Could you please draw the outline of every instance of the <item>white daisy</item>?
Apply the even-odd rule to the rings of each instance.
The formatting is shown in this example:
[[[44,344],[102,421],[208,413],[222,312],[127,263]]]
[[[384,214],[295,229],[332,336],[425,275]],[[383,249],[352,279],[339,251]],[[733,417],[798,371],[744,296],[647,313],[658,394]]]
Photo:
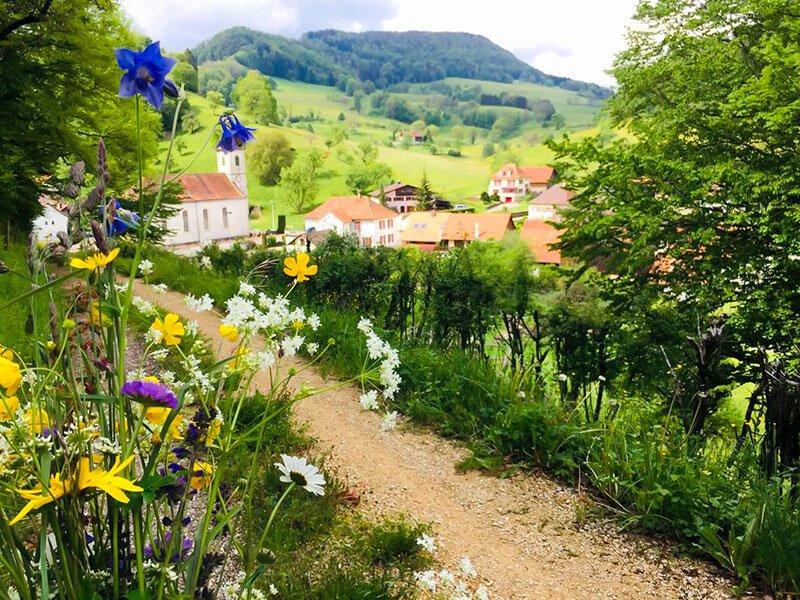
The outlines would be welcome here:
[[[281,454],[282,462],[274,465],[284,474],[280,477],[280,481],[287,483],[295,483],[309,492],[320,496],[324,495],[324,486],[326,482],[324,477],[316,466],[309,464],[305,457],[295,457]]]

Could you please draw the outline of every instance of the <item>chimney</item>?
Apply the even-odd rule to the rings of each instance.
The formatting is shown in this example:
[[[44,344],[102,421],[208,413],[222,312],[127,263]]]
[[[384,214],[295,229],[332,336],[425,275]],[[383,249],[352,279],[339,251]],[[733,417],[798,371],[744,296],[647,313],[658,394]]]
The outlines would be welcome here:
[[[478,222],[476,221],[474,225],[474,239],[477,240],[480,238],[480,227]]]

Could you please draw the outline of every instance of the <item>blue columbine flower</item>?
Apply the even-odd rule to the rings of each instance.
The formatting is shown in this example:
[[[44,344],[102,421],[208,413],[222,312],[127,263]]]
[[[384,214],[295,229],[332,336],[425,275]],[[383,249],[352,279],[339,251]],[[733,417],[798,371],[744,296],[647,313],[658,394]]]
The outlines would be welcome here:
[[[164,93],[173,96],[178,96],[178,91],[174,83],[166,78],[177,61],[172,58],[161,56],[160,42],[153,42],[142,51],[138,52],[123,48],[115,50],[116,59],[120,68],[125,71],[121,79],[119,93],[120,97],[132,97],[138,93],[156,109],[161,109]]]
[[[122,387],[120,391],[122,395],[132,401],[140,403],[147,407],[155,407],[176,409],[178,404],[176,397],[171,393],[167,387],[161,384],[149,381],[133,380],[125,383]]]
[[[219,122],[222,130],[222,135],[217,145],[217,149],[228,152],[241,148],[255,138],[252,132],[256,130],[242,124],[236,115],[224,115],[219,118]]]
[[[111,237],[124,234],[132,227],[134,228],[138,227],[140,220],[138,213],[122,208],[120,202],[116,199],[113,200],[100,209],[101,217],[105,226],[107,235]]]

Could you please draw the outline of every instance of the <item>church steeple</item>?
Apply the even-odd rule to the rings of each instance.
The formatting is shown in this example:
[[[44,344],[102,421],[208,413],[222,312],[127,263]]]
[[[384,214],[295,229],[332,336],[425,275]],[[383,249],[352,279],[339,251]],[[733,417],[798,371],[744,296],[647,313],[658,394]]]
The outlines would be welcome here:
[[[219,173],[224,173],[246,198],[248,196],[248,192],[246,174],[245,153],[243,149],[237,149],[226,153],[220,150],[217,151],[217,168]]]

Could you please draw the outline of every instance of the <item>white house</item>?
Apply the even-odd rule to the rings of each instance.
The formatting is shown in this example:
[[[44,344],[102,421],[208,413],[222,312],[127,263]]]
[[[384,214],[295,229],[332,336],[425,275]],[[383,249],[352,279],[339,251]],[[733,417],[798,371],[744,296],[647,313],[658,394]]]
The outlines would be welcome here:
[[[491,195],[496,193],[504,203],[511,203],[516,202],[529,193],[536,194],[546,190],[554,174],[553,168],[545,166],[535,166],[519,167],[514,164],[510,163],[505,165],[498,170],[490,181],[487,194]]]
[[[66,232],[68,227],[68,217],[65,209],[53,204],[47,198],[43,197],[38,200],[43,207],[43,213],[39,216],[35,218],[32,224],[32,233],[36,241],[51,243],[57,241],[57,234],[60,232]]]
[[[165,238],[164,243],[170,245],[186,244],[248,236],[250,232],[245,160],[243,150],[236,150],[226,154],[218,150],[217,159],[218,173],[202,173],[184,174],[178,180],[184,190],[180,210],[167,220],[166,227],[172,232]]]
[[[305,230],[326,231],[334,231],[341,235],[354,235],[362,246],[399,246],[398,223],[399,215],[371,198],[362,196],[333,197],[305,215]]]
[[[530,201],[528,209],[528,220],[541,221],[552,221],[557,222],[562,219],[557,210],[567,206],[574,194],[565,189],[561,184],[552,186]]]

